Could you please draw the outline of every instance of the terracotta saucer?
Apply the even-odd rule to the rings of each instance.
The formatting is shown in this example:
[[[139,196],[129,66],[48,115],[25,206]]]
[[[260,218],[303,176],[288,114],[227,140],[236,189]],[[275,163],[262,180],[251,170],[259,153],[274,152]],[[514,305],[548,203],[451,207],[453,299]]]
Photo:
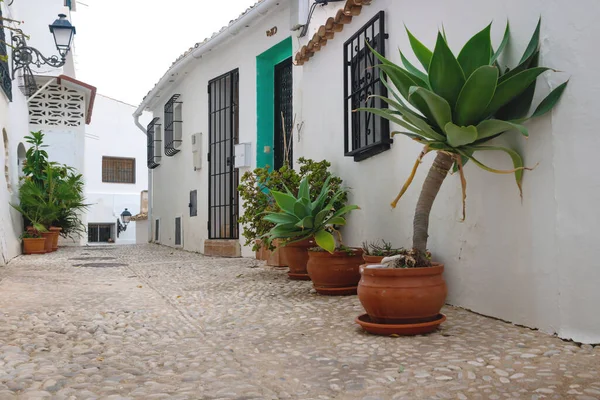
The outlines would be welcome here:
[[[372,334],[390,336],[390,335],[409,336],[429,333],[434,331],[446,320],[446,316],[443,314],[438,314],[438,317],[433,321],[423,323],[409,324],[381,324],[372,322],[368,314],[359,315],[355,320],[355,322],[360,325],[363,329]]]
[[[327,287],[314,287],[317,292],[322,295],[334,296],[338,296],[357,295],[357,286],[353,286],[351,287],[339,287],[335,288]]]
[[[294,274],[290,272],[288,272],[288,276],[290,280],[291,280],[310,281],[310,278],[308,274]]]

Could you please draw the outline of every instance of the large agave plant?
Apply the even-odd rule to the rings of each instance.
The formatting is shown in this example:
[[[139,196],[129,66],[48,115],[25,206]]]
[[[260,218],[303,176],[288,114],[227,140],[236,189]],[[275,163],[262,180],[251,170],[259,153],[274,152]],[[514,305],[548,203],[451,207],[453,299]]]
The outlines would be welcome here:
[[[381,63],[378,67],[389,92],[389,97],[376,96],[389,105],[388,109],[365,108],[360,109],[380,116],[398,125],[402,130],[392,134],[401,134],[425,145],[414,166],[412,173],[392,205],[396,205],[411,183],[422,158],[431,151],[437,151],[437,156],[425,181],[417,207],[414,222],[413,248],[425,255],[427,244],[429,216],[433,202],[447,174],[452,168],[460,174],[463,190],[463,219],[465,211],[466,183],[463,172],[464,165],[470,161],[487,171],[504,174],[514,174],[520,192],[525,168],[520,153],[510,148],[486,143],[491,140],[509,131],[517,131],[527,138],[529,130],[522,124],[530,118],[543,116],[556,105],[566,86],[566,82],[556,88],[530,113],[538,76],[552,69],[538,66],[540,27],[539,23],[518,65],[513,68],[501,67],[499,59],[509,40],[510,32],[508,23],[501,43],[495,51],[491,41],[491,24],[469,39],[456,58],[447,43],[445,33],[439,32],[433,53],[406,29],[411,47],[423,70],[416,67],[400,52],[402,66],[395,64],[371,48]],[[481,151],[498,151],[506,153],[512,159],[514,170],[500,170],[489,167],[475,157],[476,153]],[[426,258],[422,257],[422,264],[428,264]]]

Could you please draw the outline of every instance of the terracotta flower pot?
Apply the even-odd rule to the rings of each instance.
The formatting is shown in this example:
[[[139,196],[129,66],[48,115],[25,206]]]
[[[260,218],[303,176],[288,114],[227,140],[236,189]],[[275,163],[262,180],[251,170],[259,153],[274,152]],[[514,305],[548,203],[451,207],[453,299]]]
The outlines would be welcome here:
[[[382,256],[372,256],[364,254],[363,253],[363,257],[364,263],[359,267],[359,271],[362,275],[362,271],[365,266],[369,265],[380,264],[384,257]]]
[[[276,247],[275,250],[270,250],[265,246],[261,246],[256,252],[256,259],[266,261],[266,265],[270,266],[279,267],[283,267],[287,266],[284,261],[279,245],[279,241],[275,240],[272,244]],[[257,240],[257,243],[260,244],[262,240]]]
[[[362,255],[363,249],[352,249],[353,256],[344,251],[337,251],[333,254],[323,251],[315,252],[310,250],[308,254],[309,258],[307,266],[307,270],[315,289],[319,294],[328,295],[349,295],[356,294],[360,275],[359,268],[363,261]]]
[[[53,242],[54,233],[49,231],[45,232],[42,232],[41,234],[46,241],[45,246],[45,252],[48,253],[52,252],[52,248]]]
[[[307,270],[307,265],[309,257],[308,249],[315,246],[314,239],[306,239],[304,241],[283,245],[278,249],[283,260],[283,263],[289,267],[288,277],[292,280],[310,280]]]
[[[58,227],[50,227],[49,231],[52,233],[53,233],[52,242],[52,251],[57,251],[58,247],[58,241],[60,233],[62,230],[62,228]]]
[[[46,239],[42,237],[43,238],[23,238],[23,254],[42,254],[46,253],[45,248]]]
[[[406,324],[428,322],[439,318],[439,313],[445,302],[447,294],[447,286],[442,274],[444,270],[444,264],[433,263],[434,266],[427,268],[362,268],[362,278],[358,286],[358,297],[370,318],[374,323],[391,324]]]

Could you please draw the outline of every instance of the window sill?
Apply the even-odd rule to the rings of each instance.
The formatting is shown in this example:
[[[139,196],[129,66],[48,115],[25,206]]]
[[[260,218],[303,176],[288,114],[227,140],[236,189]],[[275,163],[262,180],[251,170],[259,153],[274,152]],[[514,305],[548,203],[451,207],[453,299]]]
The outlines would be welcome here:
[[[356,150],[350,153],[344,154],[349,157],[354,157],[354,162],[359,162],[367,159],[377,155],[381,153],[391,149],[391,143],[378,143],[365,148]]]

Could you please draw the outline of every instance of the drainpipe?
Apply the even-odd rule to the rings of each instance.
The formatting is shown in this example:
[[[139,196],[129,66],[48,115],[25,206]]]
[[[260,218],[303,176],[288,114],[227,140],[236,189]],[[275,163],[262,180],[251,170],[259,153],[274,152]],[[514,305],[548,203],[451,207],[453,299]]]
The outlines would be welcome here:
[[[148,168],[148,229],[147,227],[148,233],[148,242],[152,241],[152,229],[153,223],[152,225],[153,203],[153,181],[152,170]],[[139,116],[137,113],[133,115],[134,117],[134,122],[137,127],[143,132],[146,137],[147,135],[146,128],[142,126],[139,120],[140,114]]]

